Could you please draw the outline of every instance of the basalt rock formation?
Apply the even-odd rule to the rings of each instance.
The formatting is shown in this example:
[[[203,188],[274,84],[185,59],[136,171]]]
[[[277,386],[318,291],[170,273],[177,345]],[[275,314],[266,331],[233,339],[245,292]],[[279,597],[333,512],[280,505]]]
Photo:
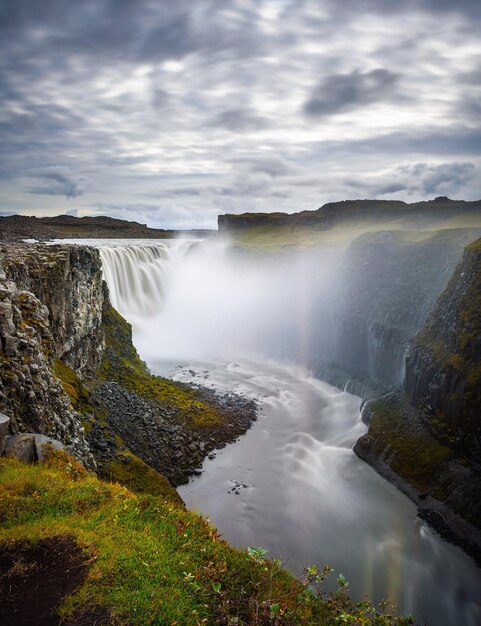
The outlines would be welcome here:
[[[354,449],[359,456],[370,463],[383,475],[397,484],[418,504],[421,514],[447,538],[460,543],[481,563],[481,265],[481,239],[467,246],[463,257],[420,332],[410,342],[406,360],[406,369],[402,391],[373,403],[370,408],[371,419],[368,433],[359,439]]]
[[[73,408],[70,400],[61,383],[54,373],[54,363],[55,345],[49,324],[47,307],[30,292],[19,288],[13,281],[9,280],[0,265],[0,371],[0,411],[6,414],[11,420],[10,430],[12,434],[32,431],[50,436],[63,442],[71,452],[89,466],[94,466],[94,461],[85,438],[80,416]]]
[[[54,357],[62,360],[82,375],[92,375],[99,366],[103,349],[102,313],[104,296],[100,257],[94,248],[69,245],[55,246],[16,244],[0,246],[0,255],[3,259],[4,270],[8,278],[16,283],[18,289],[31,292],[47,307],[51,331],[54,341]]]
[[[481,243],[481,239],[468,246],[462,259],[422,330],[412,341],[406,360],[406,373],[404,385],[407,396],[427,417],[429,429],[435,437],[468,456],[481,459]]]

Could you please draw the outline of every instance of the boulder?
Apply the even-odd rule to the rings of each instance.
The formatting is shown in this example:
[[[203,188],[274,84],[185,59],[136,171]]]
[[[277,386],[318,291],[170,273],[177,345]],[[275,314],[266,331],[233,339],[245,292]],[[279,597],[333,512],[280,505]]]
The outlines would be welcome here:
[[[2,454],[5,446],[5,441],[9,431],[10,418],[4,414],[0,412],[0,455]]]
[[[44,435],[36,434],[34,437],[34,444],[36,456],[36,459],[40,462],[44,461],[49,446],[56,450],[65,450],[65,446],[60,441]]]
[[[35,439],[35,435],[31,433],[27,434],[21,434],[7,437],[6,439],[4,452],[7,457],[12,457],[26,463],[31,463],[35,461],[36,457],[34,439]]]

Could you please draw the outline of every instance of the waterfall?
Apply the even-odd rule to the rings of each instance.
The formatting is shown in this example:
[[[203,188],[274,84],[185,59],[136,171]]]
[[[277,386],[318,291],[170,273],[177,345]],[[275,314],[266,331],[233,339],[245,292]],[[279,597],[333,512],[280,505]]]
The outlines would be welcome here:
[[[132,325],[136,345],[144,360],[184,358],[198,360],[220,354],[256,354],[308,363],[316,325],[316,311],[323,310],[324,293],[332,293],[327,284],[335,275],[332,265],[318,255],[313,259],[306,255],[290,255],[279,258],[259,258],[236,254],[226,239],[213,241],[172,240],[132,242],[102,240],[95,243],[100,252],[104,277],[108,285],[112,304]]]
[[[192,244],[192,241],[180,240],[169,240],[156,243],[103,245],[99,247],[104,278],[109,288],[111,303],[123,316],[150,317],[161,311],[164,302],[167,285],[174,264],[179,261]]]

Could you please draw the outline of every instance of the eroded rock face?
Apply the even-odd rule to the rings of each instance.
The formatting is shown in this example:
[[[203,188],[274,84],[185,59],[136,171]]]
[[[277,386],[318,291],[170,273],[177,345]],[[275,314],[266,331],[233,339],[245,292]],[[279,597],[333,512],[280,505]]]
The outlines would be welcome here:
[[[92,375],[99,365],[103,349],[102,312],[104,295],[102,284],[101,261],[97,250],[85,246],[63,245],[52,246],[25,244],[0,245],[0,253],[7,278],[15,282],[18,289],[32,292],[48,308],[48,315],[54,343],[53,348],[55,357],[60,358],[81,375]]]
[[[49,325],[48,309],[32,293],[18,288],[14,281],[8,280],[0,265],[0,411],[11,419],[10,430],[12,434],[31,431],[47,435],[61,441],[73,455],[91,467],[94,463],[80,423],[80,415],[73,410],[71,403],[60,382],[53,374],[53,359],[56,353],[56,347]]]
[[[406,362],[405,390],[411,402],[425,413],[430,431],[436,436],[452,447],[461,449],[464,454],[481,458],[481,240],[477,240],[467,248],[449,283],[437,302],[423,329],[411,343]]]
[[[5,442],[9,431],[10,419],[9,417],[1,413],[0,414],[0,455],[2,454],[5,446]]]

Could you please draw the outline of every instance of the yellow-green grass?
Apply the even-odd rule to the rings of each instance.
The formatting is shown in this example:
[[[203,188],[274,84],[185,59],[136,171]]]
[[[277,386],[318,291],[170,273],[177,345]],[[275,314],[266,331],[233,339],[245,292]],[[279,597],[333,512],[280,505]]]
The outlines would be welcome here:
[[[132,491],[136,493],[160,496],[179,506],[183,506],[183,502],[177,492],[165,477],[149,466],[137,456],[128,450],[124,449],[119,458],[115,457],[100,473],[101,478],[126,486]]]
[[[135,494],[124,487],[102,481],[88,473],[64,452],[52,452],[46,463],[39,465],[25,465],[13,459],[0,459],[0,546],[8,545],[11,551],[18,542],[33,546],[46,538],[70,537],[81,547],[90,566],[83,585],[62,601],[59,611],[64,619],[86,609],[107,609],[111,617],[111,623],[141,625],[234,623],[239,624],[376,624],[383,625],[412,623],[375,613],[365,602],[355,606],[343,591],[327,599],[314,598],[303,584],[269,561],[254,558],[229,546],[203,518],[159,497]]]

